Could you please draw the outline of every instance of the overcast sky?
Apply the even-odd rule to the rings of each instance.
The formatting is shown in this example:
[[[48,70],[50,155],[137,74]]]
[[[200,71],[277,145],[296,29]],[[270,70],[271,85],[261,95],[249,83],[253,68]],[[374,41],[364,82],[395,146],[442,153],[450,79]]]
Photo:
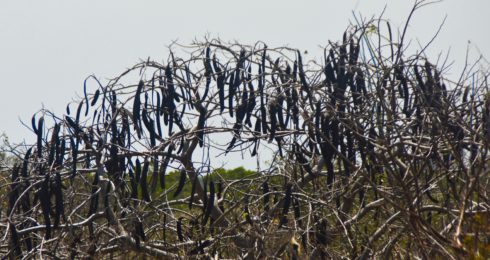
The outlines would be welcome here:
[[[386,6],[384,18],[390,20],[393,28],[401,28],[410,11],[413,1],[405,0],[334,0],[292,1],[288,0],[206,1],[127,1],[123,0],[97,1],[46,1],[11,1],[4,0],[0,4],[0,132],[5,132],[13,142],[34,141],[34,135],[21,125],[19,119],[29,123],[32,114],[43,107],[63,115],[66,104],[83,91],[83,80],[89,75],[93,74],[102,79],[112,78],[137,62],[148,57],[160,61],[167,58],[167,47],[174,39],[184,44],[206,36],[219,37],[225,41],[237,41],[249,44],[263,40],[270,46],[286,45],[308,51],[307,60],[323,55],[320,46],[325,46],[329,40],[338,41],[346,27],[354,21],[353,12],[367,17],[378,16]],[[469,40],[473,57],[483,54],[487,59],[490,55],[490,33],[489,0],[447,0],[421,9],[415,14],[407,35],[415,49],[418,45],[417,40],[425,44],[434,34],[446,15],[446,22],[439,36],[427,53],[435,59],[440,52],[446,53],[451,48],[450,60],[455,60],[458,69],[463,63]],[[455,78],[459,71],[452,71]]]

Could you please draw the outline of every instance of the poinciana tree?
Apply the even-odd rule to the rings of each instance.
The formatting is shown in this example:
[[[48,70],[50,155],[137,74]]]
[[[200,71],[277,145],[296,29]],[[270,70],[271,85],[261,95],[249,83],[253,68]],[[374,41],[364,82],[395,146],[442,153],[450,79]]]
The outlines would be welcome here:
[[[214,258],[353,258],[414,256],[427,258],[438,257],[488,256],[489,229],[488,168],[490,127],[487,71],[465,70],[458,82],[445,79],[440,66],[432,63],[420,53],[405,54],[404,32],[396,38],[392,33],[389,23],[376,20],[350,27],[339,43],[331,43],[325,48],[322,62],[305,62],[300,51],[285,47],[271,48],[261,43],[251,46],[224,43],[218,40],[199,42],[184,48],[190,54],[180,57],[171,52],[166,64],[149,60],[141,62],[103,85],[94,75],[85,80],[84,98],[68,106],[65,116],[43,110],[32,117],[32,128],[38,142],[22,151],[21,161],[9,168],[2,190],[4,201],[1,212],[2,254],[12,258],[46,256],[60,258],[130,258],[136,256]],[[214,153],[223,158],[237,152],[254,158],[265,144],[275,150],[271,164],[252,173],[230,176],[213,165]],[[94,84],[98,86],[93,94],[88,91]]]

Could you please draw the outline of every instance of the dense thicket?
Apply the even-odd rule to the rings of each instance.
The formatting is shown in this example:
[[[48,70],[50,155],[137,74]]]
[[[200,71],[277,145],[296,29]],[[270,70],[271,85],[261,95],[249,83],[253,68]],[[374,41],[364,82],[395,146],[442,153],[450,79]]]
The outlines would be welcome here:
[[[489,179],[488,170],[490,127],[487,72],[467,68],[458,81],[449,81],[441,72],[442,64],[432,63],[420,53],[405,54],[404,35],[392,35],[389,24],[377,20],[349,28],[338,43],[329,43],[321,61],[304,62],[301,51],[289,48],[271,48],[262,43],[251,46],[224,43],[214,39],[182,48],[189,54],[177,55],[171,52],[165,64],[149,60],[137,64],[106,84],[91,76],[85,80],[83,98],[67,106],[66,115],[59,116],[43,109],[32,118],[32,127],[38,142],[22,151],[20,162],[10,168],[2,189],[0,254],[13,258],[28,257],[88,258],[150,256],[160,257],[239,258],[350,258],[419,256],[423,258],[483,256],[489,249]],[[255,172],[231,177],[213,168],[213,158],[239,152],[246,158],[265,152],[264,144],[276,151],[270,165]]]

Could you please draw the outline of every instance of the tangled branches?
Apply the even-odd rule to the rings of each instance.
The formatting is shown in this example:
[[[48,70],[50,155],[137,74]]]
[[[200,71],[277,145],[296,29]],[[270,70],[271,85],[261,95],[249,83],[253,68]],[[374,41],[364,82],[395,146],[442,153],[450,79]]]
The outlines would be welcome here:
[[[32,127],[38,142],[27,149],[20,161],[9,170],[9,179],[1,192],[9,204],[2,209],[0,232],[4,236],[0,248],[3,255],[20,258],[41,255],[64,258],[73,257],[93,258],[143,255],[174,258],[180,257],[259,258],[271,257],[358,258],[411,255],[431,258],[435,256],[458,257],[481,251],[489,239],[488,156],[490,133],[490,99],[486,73],[467,71],[458,83],[445,79],[437,66],[419,55],[408,56],[393,38],[388,23],[387,38],[380,33],[384,25],[370,23],[347,30],[340,43],[330,44],[325,50],[322,64],[304,62],[300,51],[288,48],[270,48],[260,43],[253,46],[223,43],[217,40],[203,42],[184,48],[189,54],[185,60],[171,53],[167,63],[163,64],[150,60],[139,63],[104,85],[92,76],[85,81],[84,97],[61,118],[45,110],[32,117]],[[231,179],[214,171],[211,154],[219,152],[221,157],[238,151],[256,157],[265,143],[277,149],[271,166],[243,178]],[[87,92],[89,82],[99,86],[93,94]],[[169,183],[167,177],[178,174],[177,182]],[[191,185],[191,192],[183,192],[185,185]]]

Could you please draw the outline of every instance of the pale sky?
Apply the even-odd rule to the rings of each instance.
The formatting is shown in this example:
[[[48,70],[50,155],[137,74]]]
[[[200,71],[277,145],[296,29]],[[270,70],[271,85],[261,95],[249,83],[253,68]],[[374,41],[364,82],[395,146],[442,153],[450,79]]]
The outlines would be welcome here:
[[[218,37],[225,41],[237,41],[248,44],[258,41],[266,42],[270,47],[284,45],[309,51],[306,60],[322,56],[322,49],[329,41],[340,41],[343,32],[353,20],[353,11],[366,17],[379,16],[386,5],[384,17],[392,22],[392,28],[401,30],[414,1],[406,0],[335,0],[293,1],[289,0],[207,1],[158,1],[154,0],[136,1],[117,0],[97,1],[92,0],[78,1],[45,0],[41,1],[3,0],[0,5],[0,133],[5,132],[12,142],[32,142],[36,139],[19,121],[29,122],[33,113],[44,107],[62,115],[68,102],[83,92],[83,80],[89,75],[94,74],[102,80],[112,78],[142,59],[166,60],[168,53],[166,46],[176,40],[184,44],[209,36]],[[416,13],[408,30],[407,38],[412,40],[412,48],[418,49],[417,39],[424,45],[434,34],[446,15],[447,20],[440,34],[427,53],[435,60],[440,52],[446,53],[451,49],[449,58],[456,62],[451,75],[455,78],[464,62],[468,41],[471,41],[470,49],[473,59],[481,54],[490,60],[489,0],[448,0],[423,8]]]

